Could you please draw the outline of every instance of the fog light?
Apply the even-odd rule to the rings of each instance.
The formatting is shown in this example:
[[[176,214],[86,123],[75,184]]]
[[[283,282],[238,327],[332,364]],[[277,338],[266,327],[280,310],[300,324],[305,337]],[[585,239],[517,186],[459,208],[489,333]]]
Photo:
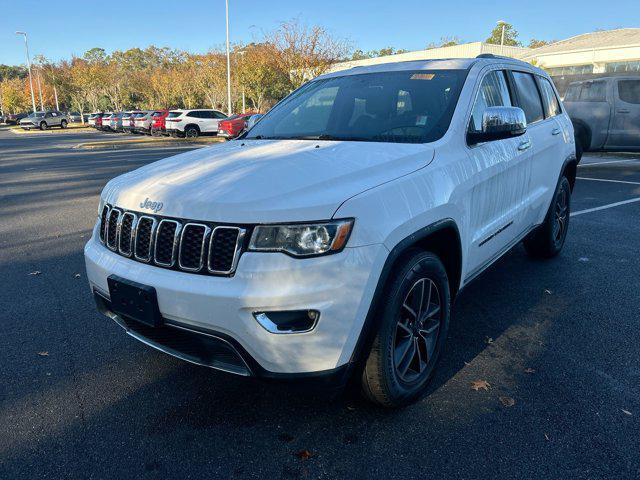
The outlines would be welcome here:
[[[270,333],[281,334],[302,333],[311,331],[316,325],[320,315],[320,312],[316,310],[295,310],[297,311],[261,312],[254,312],[254,317],[262,327]]]

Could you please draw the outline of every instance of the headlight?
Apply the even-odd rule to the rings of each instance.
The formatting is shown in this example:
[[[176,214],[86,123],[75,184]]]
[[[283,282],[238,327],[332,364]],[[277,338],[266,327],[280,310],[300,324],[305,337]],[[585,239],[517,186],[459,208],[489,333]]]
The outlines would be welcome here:
[[[258,251],[274,251],[287,253],[294,256],[313,256],[332,253],[342,250],[347,241],[353,225],[353,219],[309,224],[271,225],[263,225],[255,227],[250,241],[249,250]]]

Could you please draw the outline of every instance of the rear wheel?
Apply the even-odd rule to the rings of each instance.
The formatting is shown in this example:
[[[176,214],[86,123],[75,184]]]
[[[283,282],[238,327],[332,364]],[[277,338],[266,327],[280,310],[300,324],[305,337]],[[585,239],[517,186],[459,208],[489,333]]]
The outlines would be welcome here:
[[[565,242],[569,224],[570,214],[571,186],[567,178],[563,176],[557,186],[553,199],[543,223],[527,237],[523,242],[525,249],[530,256],[538,258],[551,258],[559,254],[562,249]]]
[[[361,381],[364,394],[369,400],[386,407],[399,407],[414,401],[423,393],[431,378],[446,338],[450,315],[450,292],[446,270],[438,257],[430,252],[416,250],[410,252],[385,291],[385,298],[381,301],[380,326],[364,369]]]
[[[44,121],[42,121],[39,125],[40,130],[47,130],[48,126],[46,122]]]
[[[198,128],[194,126],[190,126],[185,129],[185,137],[190,138],[196,138],[198,137],[200,133]]]
[[[68,125],[68,124],[66,120],[62,120],[60,125],[62,129],[66,129]]]

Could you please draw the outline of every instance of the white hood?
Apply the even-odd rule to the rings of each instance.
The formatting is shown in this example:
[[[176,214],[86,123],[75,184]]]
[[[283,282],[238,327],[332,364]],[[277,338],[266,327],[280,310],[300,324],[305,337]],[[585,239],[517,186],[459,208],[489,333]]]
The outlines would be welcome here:
[[[140,206],[148,199],[147,206],[152,202],[162,202],[162,207],[158,215],[204,221],[227,223],[256,223],[306,221],[329,219],[345,200],[364,191],[422,168],[433,160],[434,152],[428,145],[366,142],[321,142],[293,140],[250,140],[230,142],[177,155],[145,166],[111,180],[103,189],[102,200],[128,210],[153,212]]]

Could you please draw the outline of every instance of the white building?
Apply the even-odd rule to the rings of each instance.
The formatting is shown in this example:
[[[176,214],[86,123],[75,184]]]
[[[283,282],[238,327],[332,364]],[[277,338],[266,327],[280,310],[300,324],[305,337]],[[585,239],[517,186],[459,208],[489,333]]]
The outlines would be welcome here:
[[[360,66],[372,65],[393,62],[450,58],[473,58],[479,55],[488,53],[498,55],[503,55],[517,58],[531,50],[527,48],[495,45],[481,42],[473,42],[447,47],[435,48],[385,56],[354,61],[343,62],[334,64],[330,70],[332,72]]]
[[[449,47],[435,48],[355,61],[350,61],[334,64],[330,71],[344,70],[352,67],[392,62],[446,58],[472,58],[484,53],[514,57],[533,63],[547,70],[554,77],[590,74],[600,74],[626,72],[640,72],[640,28],[625,28],[620,29],[582,34],[535,49],[495,45],[481,42],[468,43]]]
[[[551,76],[558,76],[631,72],[640,72],[640,28],[626,28],[606,31],[600,31],[582,34],[535,49],[529,50],[518,58],[534,63],[548,71]]]

